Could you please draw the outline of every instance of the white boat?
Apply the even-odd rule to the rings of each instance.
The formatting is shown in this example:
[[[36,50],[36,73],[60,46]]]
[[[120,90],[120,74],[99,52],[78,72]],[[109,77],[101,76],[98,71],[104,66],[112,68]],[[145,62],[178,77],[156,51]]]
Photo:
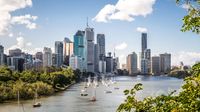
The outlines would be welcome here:
[[[20,111],[20,103],[22,108],[22,112],[25,112],[24,108],[22,102],[21,104],[20,102],[20,95],[18,90],[17,96],[18,100],[18,106]]]
[[[115,90],[119,90],[119,87],[114,87]]]
[[[37,101],[38,95],[37,90],[36,90],[34,102],[33,106],[34,108],[37,107],[41,107],[42,105],[42,103]]]
[[[95,102],[96,100],[96,87],[94,86],[93,90],[93,94],[90,100],[90,101]]]
[[[82,88],[80,95],[83,96],[88,96],[87,90],[84,88],[83,90]]]
[[[103,91],[106,93],[112,93],[112,91],[108,90]]]

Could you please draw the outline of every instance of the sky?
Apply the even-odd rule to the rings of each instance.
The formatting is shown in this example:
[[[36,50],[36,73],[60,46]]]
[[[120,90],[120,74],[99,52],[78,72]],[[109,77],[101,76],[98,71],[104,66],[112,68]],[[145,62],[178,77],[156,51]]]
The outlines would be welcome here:
[[[99,33],[104,33],[106,37],[106,52],[112,52],[116,51],[116,56],[118,56],[121,64],[126,63],[126,56],[135,51],[138,55],[141,50],[141,32],[148,32],[148,48],[151,49],[152,57],[166,52],[172,54],[172,65],[178,65],[182,60],[187,65],[191,65],[200,60],[200,35],[190,32],[186,32],[184,33],[180,31],[182,24],[182,19],[187,13],[187,6],[183,4],[181,5],[177,5],[174,0],[0,0],[0,44],[5,47],[5,53],[8,53],[8,49],[20,48],[25,52],[33,54],[38,51],[42,51],[44,46],[51,47],[53,51],[55,41],[62,41],[65,37],[69,37],[73,42],[73,36],[77,30],[84,30],[86,27],[87,16],[88,18],[88,22],[90,27],[94,28],[95,32],[95,35]]]

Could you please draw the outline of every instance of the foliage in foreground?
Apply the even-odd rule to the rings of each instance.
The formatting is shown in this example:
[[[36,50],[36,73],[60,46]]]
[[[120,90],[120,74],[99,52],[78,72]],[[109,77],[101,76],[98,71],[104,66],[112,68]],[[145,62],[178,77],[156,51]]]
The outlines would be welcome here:
[[[22,73],[15,71],[10,70],[8,67],[4,66],[0,66],[0,102],[6,101],[9,100],[17,99],[17,95],[19,90],[20,98],[23,99],[27,99],[34,98],[36,92],[37,90],[38,95],[41,96],[47,96],[52,94],[56,91],[60,91],[64,89],[69,85],[75,82],[79,81],[80,77],[80,71],[78,70],[73,71],[71,68],[64,68],[60,69],[53,67],[49,67],[45,68],[45,70],[38,71],[32,70],[27,70],[22,72]]]
[[[182,30],[180,30],[184,32],[186,31],[190,31],[194,32],[198,34],[200,34],[200,0],[176,0],[178,4],[185,5],[188,7],[188,15],[186,15],[183,19],[183,23]]]
[[[192,68],[192,76],[188,77],[184,79],[185,83],[182,87],[182,91],[177,95],[173,94],[177,91],[174,91],[167,95],[162,95],[155,97],[149,97],[145,98],[142,100],[137,100],[135,96],[136,96],[137,91],[143,90],[142,89],[142,85],[141,83],[137,84],[130,90],[125,90],[124,93],[127,96],[125,101],[118,107],[117,111],[120,112],[128,111],[129,112],[133,111],[140,112],[196,112],[200,110],[200,63],[195,65]]]

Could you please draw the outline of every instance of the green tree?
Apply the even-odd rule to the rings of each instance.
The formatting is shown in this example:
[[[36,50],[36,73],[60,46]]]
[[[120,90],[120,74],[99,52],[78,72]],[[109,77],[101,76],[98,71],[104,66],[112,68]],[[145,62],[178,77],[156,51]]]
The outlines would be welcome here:
[[[188,15],[187,15],[183,18],[183,22],[182,31],[190,31],[194,32],[198,34],[200,34],[200,0],[176,0],[178,4],[183,5],[183,4],[188,6]]]
[[[13,80],[12,71],[12,70],[5,66],[0,66],[0,81],[4,81],[7,82],[5,81]]]
[[[124,102],[118,107],[117,111],[120,112],[128,111],[129,112],[133,111],[140,112],[198,112],[200,109],[200,99],[199,101],[200,95],[200,63],[198,64],[197,64],[192,67],[192,71],[193,75],[189,77],[188,77],[184,80],[185,82],[183,86],[182,87],[182,91],[176,95],[174,93],[177,91],[174,91],[167,95],[162,95],[155,97],[149,97],[145,98],[142,100],[137,100],[135,96],[136,96],[137,91],[143,90],[142,89],[142,84],[136,84],[133,88],[133,89],[123,91],[125,92],[123,93],[127,96]]]

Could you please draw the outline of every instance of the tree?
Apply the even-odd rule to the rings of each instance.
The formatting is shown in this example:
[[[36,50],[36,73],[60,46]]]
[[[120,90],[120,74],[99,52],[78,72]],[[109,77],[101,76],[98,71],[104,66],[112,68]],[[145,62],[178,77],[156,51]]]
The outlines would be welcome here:
[[[119,106],[117,111],[120,112],[128,111],[128,112],[132,111],[141,112],[198,112],[200,109],[200,99],[199,101],[200,95],[200,62],[199,64],[195,64],[192,68],[192,71],[193,75],[189,77],[188,77],[184,80],[185,82],[183,86],[182,87],[182,91],[176,95],[174,93],[177,91],[174,91],[167,95],[162,95],[155,97],[148,97],[143,99],[145,100],[137,100],[135,96],[138,91],[142,90],[142,84],[136,84],[133,88],[129,90],[125,90],[124,93],[127,96],[124,102]]]
[[[194,32],[198,34],[200,34],[200,0],[176,0],[178,4],[183,5],[183,4],[187,6],[188,6],[188,15],[186,15],[183,19],[183,25],[181,31],[185,32],[186,31],[190,31]]]

